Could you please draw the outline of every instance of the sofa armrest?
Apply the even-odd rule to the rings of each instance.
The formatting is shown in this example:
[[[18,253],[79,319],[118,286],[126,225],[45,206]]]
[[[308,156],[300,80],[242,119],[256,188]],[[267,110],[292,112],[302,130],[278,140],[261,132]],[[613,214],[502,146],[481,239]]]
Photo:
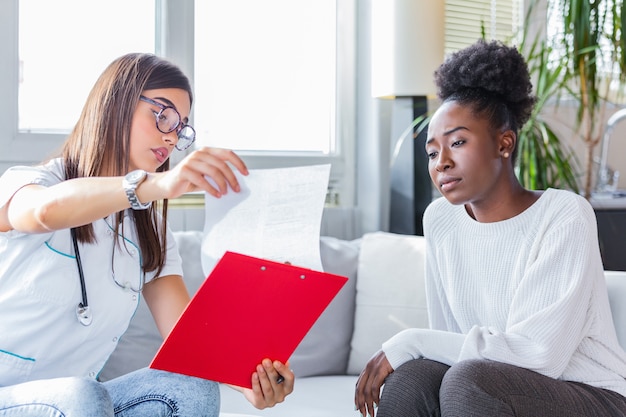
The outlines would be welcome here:
[[[626,272],[622,271],[605,271],[605,275],[611,310],[614,324],[618,340],[622,348],[626,349]]]

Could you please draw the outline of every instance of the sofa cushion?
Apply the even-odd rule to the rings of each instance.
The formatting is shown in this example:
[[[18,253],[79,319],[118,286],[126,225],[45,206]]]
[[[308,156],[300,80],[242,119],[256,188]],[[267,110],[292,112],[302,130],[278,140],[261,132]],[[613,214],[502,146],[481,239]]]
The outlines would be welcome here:
[[[354,311],[356,269],[359,250],[359,240],[349,242],[330,237],[320,237],[320,253],[325,271],[349,277],[348,281],[327,308],[300,344],[290,359],[290,365],[298,377],[314,375],[337,374],[345,373],[349,351],[349,343],[352,334]],[[163,342],[146,303],[142,299],[128,329],[99,375],[100,380],[105,381],[140,368],[147,367]],[[174,234],[183,263],[184,279],[190,294],[194,294],[205,279],[201,263],[201,249],[203,234],[199,231],[174,232]]]
[[[424,285],[425,259],[425,240],[422,236],[403,235],[383,232],[367,233],[362,238],[357,275],[357,286],[354,330],[351,342],[351,348],[347,373],[356,375],[360,373],[371,356],[380,349],[383,342],[400,331],[409,328],[428,328],[428,318]]]
[[[348,277],[348,281],[321,315],[294,352],[289,361],[291,367],[297,377],[345,374],[347,366],[354,323],[356,280],[360,240],[346,241],[331,237],[322,236],[320,240],[320,253],[324,271],[335,274]]]
[[[334,376],[323,376],[304,378],[295,381],[295,390],[281,403],[273,407],[260,410],[254,408],[249,402],[244,399],[241,393],[220,383],[221,409],[220,417],[225,417],[232,413],[268,417],[281,417],[285,416],[294,417],[331,417],[360,416],[354,410],[354,389],[357,380],[356,376],[338,375]]]

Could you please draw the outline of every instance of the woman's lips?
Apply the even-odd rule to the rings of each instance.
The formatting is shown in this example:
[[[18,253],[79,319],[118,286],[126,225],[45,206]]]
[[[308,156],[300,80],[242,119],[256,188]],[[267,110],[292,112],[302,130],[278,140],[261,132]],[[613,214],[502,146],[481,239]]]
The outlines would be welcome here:
[[[152,149],[152,150],[157,159],[160,163],[164,162],[167,159],[168,155],[168,151],[166,148],[160,147],[162,148],[158,148]]]
[[[454,188],[455,188],[457,184],[462,180],[458,178],[443,178],[445,179],[439,181],[441,191],[449,191]]]

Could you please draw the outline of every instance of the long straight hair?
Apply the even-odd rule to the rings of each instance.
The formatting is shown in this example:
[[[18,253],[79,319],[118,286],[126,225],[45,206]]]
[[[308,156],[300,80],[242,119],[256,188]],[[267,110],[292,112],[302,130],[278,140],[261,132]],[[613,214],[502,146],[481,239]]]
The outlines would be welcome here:
[[[64,162],[66,179],[85,177],[112,176],[122,176],[128,173],[130,164],[130,135],[132,119],[141,94],[144,90],[170,88],[179,88],[188,92],[191,104],[193,97],[189,80],[177,66],[166,60],[152,54],[138,53],[131,53],[118,58],[109,65],[98,79],[91,91],[77,123],[64,144],[61,151]],[[131,210],[137,232],[143,263],[144,272],[156,271],[157,277],[164,265],[167,245],[166,230],[168,200],[164,199],[159,205],[156,201],[149,209],[139,211]],[[77,228],[77,238],[81,243],[94,243],[96,239],[92,223]],[[115,214],[114,230],[123,235],[123,211]],[[160,172],[169,170],[169,159],[156,170]]]

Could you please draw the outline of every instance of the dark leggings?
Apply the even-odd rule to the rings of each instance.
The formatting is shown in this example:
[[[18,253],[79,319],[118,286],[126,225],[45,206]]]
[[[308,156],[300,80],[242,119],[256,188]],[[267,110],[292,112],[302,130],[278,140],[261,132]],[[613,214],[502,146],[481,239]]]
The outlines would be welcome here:
[[[450,367],[441,363],[425,359],[417,359],[404,364],[388,376],[382,391],[377,417],[453,416],[472,417],[507,416],[528,417],[611,417],[626,416],[626,398],[615,392],[580,383],[557,380],[523,368],[488,360],[473,360],[463,361]]]

